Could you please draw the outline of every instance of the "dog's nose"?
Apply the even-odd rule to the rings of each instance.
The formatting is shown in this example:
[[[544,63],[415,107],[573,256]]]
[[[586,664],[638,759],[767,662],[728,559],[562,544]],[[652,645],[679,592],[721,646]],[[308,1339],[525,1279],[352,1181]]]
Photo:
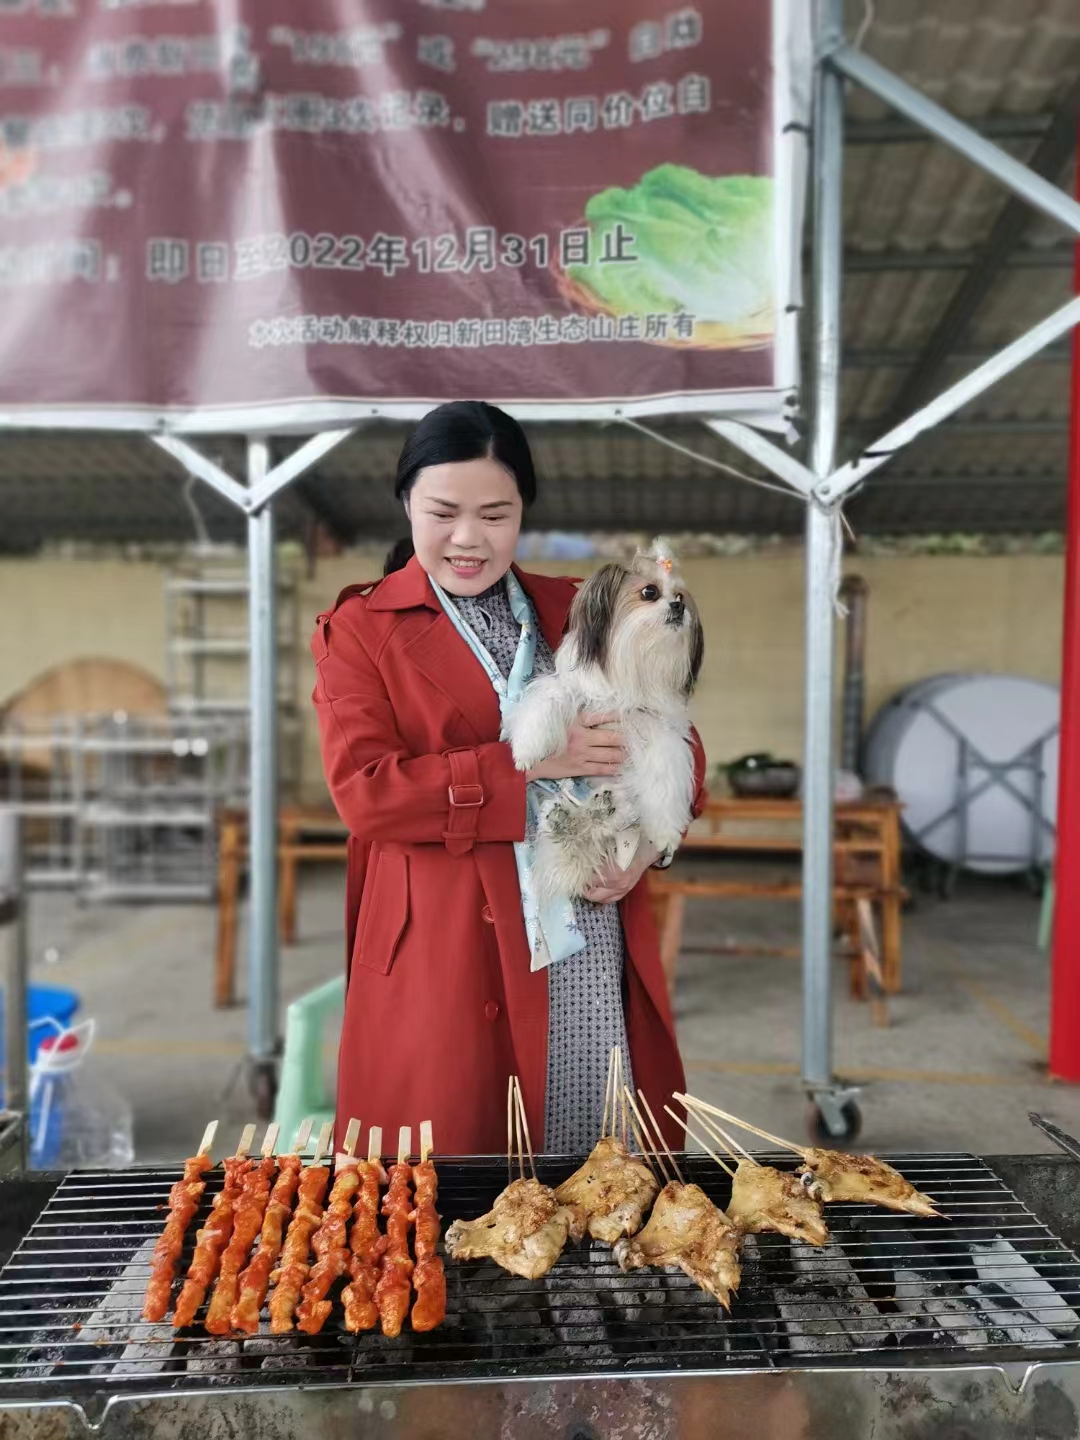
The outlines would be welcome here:
[[[677,597],[669,602],[668,611],[668,623],[677,624],[681,623],[685,610],[685,602],[681,597]]]

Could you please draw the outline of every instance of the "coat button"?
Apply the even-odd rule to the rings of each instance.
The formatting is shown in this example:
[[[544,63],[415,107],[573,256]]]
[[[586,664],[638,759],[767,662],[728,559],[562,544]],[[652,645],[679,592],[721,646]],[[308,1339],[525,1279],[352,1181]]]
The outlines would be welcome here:
[[[481,916],[483,921],[489,924],[494,924],[494,917],[492,912],[490,906],[485,904],[481,912]]]
[[[486,1003],[484,1010],[486,1018],[490,1021],[494,1021],[498,1018],[500,1011],[500,1007],[497,1001],[491,1000]]]

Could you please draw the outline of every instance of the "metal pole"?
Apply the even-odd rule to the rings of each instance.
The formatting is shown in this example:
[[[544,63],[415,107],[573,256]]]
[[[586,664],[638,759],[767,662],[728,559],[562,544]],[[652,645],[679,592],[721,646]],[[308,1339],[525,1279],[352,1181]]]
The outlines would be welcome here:
[[[1049,1073],[1059,1078],[1080,1083],[1080,886],[1077,882],[1080,875],[1080,328],[1073,332],[1067,535],[1064,596],[1064,621],[1053,930],[1049,1062]],[[1076,246],[1074,289],[1080,295],[1080,244]],[[1078,167],[1077,195],[1080,199],[1080,171]]]
[[[803,1006],[802,1063],[803,1081],[829,1123],[828,1101],[833,1089],[831,1000],[834,656],[834,547],[838,542],[833,514],[812,496],[807,503],[806,540],[805,690],[804,745],[802,951]],[[816,69],[813,144],[813,335],[814,377],[810,467],[819,480],[831,474],[835,461],[839,401],[843,124],[843,81],[819,59]],[[842,34],[843,0],[818,0],[817,35],[819,57]]]
[[[250,873],[249,981],[249,1056],[253,1089],[262,1113],[268,1114],[273,1102],[274,1064],[278,1039],[279,984],[276,854],[277,812],[277,676],[275,552],[272,508],[269,503],[248,517],[250,679],[250,754],[249,839]],[[249,489],[254,489],[265,480],[270,457],[267,440],[250,438],[247,452]]]
[[[4,937],[7,961],[4,994],[5,1033],[4,1094],[3,1108],[21,1118],[19,1168],[25,1168],[29,1117],[27,1010],[27,967],[25,900],[22,868],[22,828],[20,815],[14,806],[0,807],[0,932]]]

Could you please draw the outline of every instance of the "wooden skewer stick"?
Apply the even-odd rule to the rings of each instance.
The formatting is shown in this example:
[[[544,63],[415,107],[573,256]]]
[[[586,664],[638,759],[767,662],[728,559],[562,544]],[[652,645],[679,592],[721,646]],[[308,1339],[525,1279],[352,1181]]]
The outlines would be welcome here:
[[[294,1145],[293,1153],[300,1154],[305,1150],[309,1142],[310,1137],[314,1122],[311,1117],[307,1117],[301,1123],[298,1129]]]
[[[605,1138],[608,1134],[609,1113],[611,1106],[611,1095],[614,1083],[614,1070],[616,1049],[612,1046],[609,1056],[609,1065],[605,1090],[603,1114],[601,1132],[601,1138]]]
[[[514,1076],[509,1076],[508,1081],[507,1104],[507,1150],[508,1184],[513,1182],[514,1124]]]
[[[694,1100],[695,1108],[728,1121],[757,1136],[803,1157],[807,1154],[806,1148],[765,1131],[742,1120],[738,1117],[700,1100]]]
[[[421,1121],[420,1128],[420,1158],[422,1163],[426,1162],[433,1150],[433,1130],[431,1120]]]
[[[628,1115],[625,1098],[626,1089],[621,1046],[616,1046],[616,1066],[617,1080],[616,1103],[616,1114],[619,1118],[616,1127],[625,1148],[628,1137]]]
[[[529,1166],[534,1180],[536,1179],[536,1170],[526,1112],[519,1080],[515,1076],[516,1095],[522,1131],[529,1162]]]
[[[269,1125],[265,1134],[262,1146],[260,1151],[262,1158],[266,1159],[272,1156],[276,1147],[280,1128],[276,1122]]]
[[[759,1163],[754,1156],[721,1126],[714,1121],[701,1109],[699,1104],[692,1096],[677,1093],[674,1098],[683,1103],[709,1135],[723,1144],[729,1155],[739,1164],[743,1158],[753,1166],[759,1167]]]
[[[662,1185],[669,1183],[669,1178],[659,1161],[659,1156],[652,1152],[638,1128],[636,1121],[631,1117],[631,1130],[636,1143],[641,1151],[644,1160],[656,1180]]]
[[[643,1107],[651,1123],[654,1133],[659,1139],[675,1173],[680,1183],[685,1184],[685,1180],[671,1151],[661,1128],[643,1091],[639,1088],[637,1093]]]
[[[242,1159],[246,1157],[254,1141],[256,1126],[255,1124],[251,1124],[244,1127],[237,1147],[235,1153],[235,1157]]]
[[[312,1166],[317,1166],[324,1154],[329,1151],[332,1144],[333,1128],[333,1122],[326,1122],[321,1129],[316,1143],[312,1161]]]
[[[727,1163],[703,1140],[692,1130],[687,1120],[679,1118],[669,1106],[665,1105],[665,1111],[683,1127],[686,1134],[702,1147],[705,1151],[727,1174],[730,1178],[734,1179],[735,1173]]]
[[[630,1123],[637,1143],[641,1146],[643,1154],[651,1167],[661,1175],[664,1184],[670,1183],[671,1177],[668,1173],[658,1149],[652,1141],[646,1123],[628,1089],[624,1093],[633,1111]]]
[[[209,1155],[212,1149],[219,1122],[214,1120],[207,1125],[198,1149],[196,1155]]]
[[[381,1165],[382,1137],[382,1129],[378,1126],[372,1126],[369,1131],[368,1162]]]
[[[361,1121],[354,1117],[349,1120],[340,1154],[336,1156],[335,1164],[339,1166],[344,1164],[347,1168],[355,1162],[355,1153],[361,1130]]]
[[[412,1149],[411,1138],[411,1127],[407,1126],[403,1126],[399,1128],[399,1138],[397,1164],[405,1164],[407,1161]]]

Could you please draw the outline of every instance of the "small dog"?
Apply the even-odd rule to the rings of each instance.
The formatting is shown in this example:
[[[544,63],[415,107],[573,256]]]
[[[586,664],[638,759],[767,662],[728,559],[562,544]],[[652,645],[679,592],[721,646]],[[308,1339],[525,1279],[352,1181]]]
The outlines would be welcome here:
[[[688,702],[703,662],[704,644],[698,609],[684,588],[668,543],[658,539],[649,553],[639,553],[631,566],[606,564],[581,587],[571,607],[568,632],[555,655],[555,672],[529,682],[503,728],[519,770],[525,771],[565,748],[572,723],[581,713],[617,713],[627,754],[620,774],[587,783],[565,781],[541,813],[533,873],[541,898],[580,897],[608,861],[627,869],[643,836],[661,851],[676,848],[691,819],[694,785]]]

